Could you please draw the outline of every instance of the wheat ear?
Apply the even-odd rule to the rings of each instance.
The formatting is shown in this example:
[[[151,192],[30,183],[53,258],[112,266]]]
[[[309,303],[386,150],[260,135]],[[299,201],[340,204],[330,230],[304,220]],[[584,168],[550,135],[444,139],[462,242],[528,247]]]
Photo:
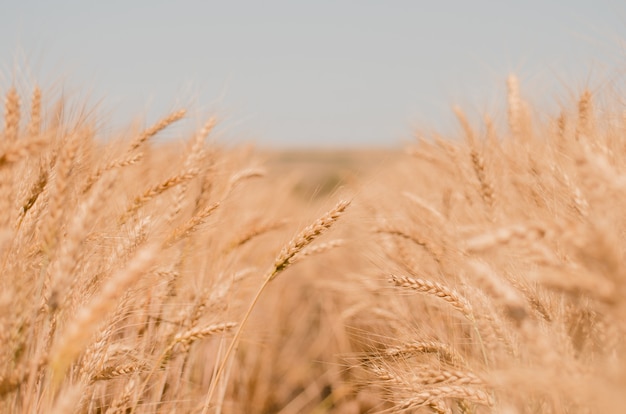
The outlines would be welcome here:
[[[185,116],[186,112],[184,109],[172,113],[159,121],[151,127],[142,132],[141,134],[132,140],[128,149],[128,152],[132,152],[141,146],[145,142],[150,138],[173,123],[181,119]]]
[[[164,244],[165,247],[169,247],[182,239],[187,237],[194,233],[220,205],[218,201],[201,210],[185,223],[174,230],[167,238]]]
[[[11,87],[6,95],[5,106],[5,122],[4,137],[6,142],[13,142],[17,141],[20,119],[20,101],[19,96],[15,88]]]
[[[41,91],[39,87],[35,87],[32,97],[31,106],[30,120],[27,131],[29,136],[33,137],[39,134],[41,129]]]
[[[405,355],[428,353],[436,354],[441,361],[453,366],[461,366],[466,364],[462,356],[451,346],[444,343],[432,341],[425,341],[423,342],[412,342],[404,343],[395,347],[385,349],[384,355],[388,357],[399,357]]]
[[[463,111],[459,108],[455,106],[454,111],[458,120],[461,125],[470,149],[470,156],[473,168],[480,185],[479,192],[484,201],[493,212],[495,204],[495,195],[494,186],[488,176],[486,171],[484,157],[478,152],[475,134],[468,121]]]
[[[145,204],[157,196],[174,187],[190,180],[197,176],[199,170],[195,169],[185,171],[173,176],[158,184],[148,189],[141,195],[136,197],[128,206],[125,213],[121,216],[120,221],[122,225],[124,223],[130,218]]]
[[[86,183],[83,187],[81,191],[83,194],[89,191],[92,187],[101,177],[105,173],[114,169],[121,168],[128,166],[133,165],[139,162],[143,157],[143,153],[139,153],[120,160],[116,160],[105,165],[99,168],[87,178]]]
[[[508,92],[507,96],[508,104],[508,121],[510,130],[515,137],[520,135],[522,128],[521,122],[522,104],[519,88],[519,80],[515,75],[511,74],[507,79],[507,88]]]
[[[460,295],[454,290],[435,282],[404,276],[399,276],[391,274],[390,277],[390,281],[397,286],[410,289],[422,293],[437,297],[443,300],[449,304],[455,309],[459,311],[467,319],[471,322],[475,322],[473,311],[468,301]]]
[[[589,137],[592,135],[593,127],[593,106],[592,95],[589,90],[585,90],[581,96],[578,103],[578,120],[576,128],[576,139],[579,140],[584,137]]]
[[[217,384],[226,367],[228,361],[238,343],[246,323],[252,311],[266,287],[273,280],[292,263],[297,254],[332,226],[346,210],[350,204],[350,201],[340,201],[336,206],[317,220],[312,224],[304,229],[283,248],[277,257],[273,265],[268,271],[261,286],[254,297],[245,314],[220,364],[206,397],[202,411],[202,414],[206,414],[212,399]]]
[[[416,408],[432,404],[446,398],[462,399],[471,401],[478,404],[489,406],[493,406],[493,400],[488,393],[482,390],[460,385],[447,385],[426,390],[417,394],[401,403],[398,408],[401,410],[407,410],[411,408]]]
[[[413,290],[440,298],[451,305],[455,309],[459,311],[466,319],[472,323],[475,332],[479,340],[484,360],[487,361],[487,357],[483,341],[470,303],[463,297],[454,290],[435,282],[403,276],[391,275],[389,280],[397,286]]]
[[[187,347],[197,340],[223,332],[228,331],[237,326],[237,323],[231,322],[225,322],[211,325],[206,327],[193,328],[175,335],[170,345],[168,345],[159,361],[158,366],[169,359],[176,346],[179,345],[183,347]]]

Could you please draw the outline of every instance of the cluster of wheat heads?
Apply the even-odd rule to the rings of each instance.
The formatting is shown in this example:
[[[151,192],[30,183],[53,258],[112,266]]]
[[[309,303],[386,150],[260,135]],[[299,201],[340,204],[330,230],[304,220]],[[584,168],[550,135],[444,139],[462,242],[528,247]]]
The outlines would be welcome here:
[[[86,112],[69,110],[62,101],[47,108],[36,88],[25,112],[21,97],[13,87],[5,95],[4,123],[0,141],[0,412],[115,413],[140,412],[327,412],[546,413],[620,412],[626,380],[623,337],[626,314],[623,238],[626,176],[626,118],[613,106],[601,107],[588,90],[554,119],[540,119],[520,96],[517,78],[510,77],[506,134],[486,116],[483,128],[474,127],[459,108],[456,112],[463,135],[461,139],[423,139],[379,181],[363,185],[353,206],[342,200],[326,213],[295,202],[280,180],[261,185],[263,172],[247,149],[224,149],[207,142],[216,120],[210,119],[183,144],[155,144],[151,138],[185,117],[184,111],[173,112],[149,128],[107,138]],[[339,225],[343,238],[319,240],[350,207],[349,219]],[[298,277],[277,277],[290,267],[299,269]],[[307,259],[325,253],[324,260]]]
[[[127,137],[102,137],[96,123],[83,112],[69,111],[61,100],[46,116],[39,88],[32,95],[29,115],[23,116],[22,98],[13,87],[6,93],[4,126],[0,141],[0,344],[0,412],[110,413],[143,412],[217,412],[223,407],[232,366],[241,333],[251,311],[266,286],[295,261],[331,249],[335,244],[308,245],[333,225],[350,203],[342,202],[299,233],[284,248],[258,239],[284,225],[284,220],[272,210],[281,200],[263,191],[244,191],[250,179],[263,175],[246,150],[224,150],[205,141],[216,123],[211,119],[183,145],[154,145],[149,139],[185,116],[185,111],[173,112],[152,126]],[[250,294],[256,285],[257,296]]]
[[[412,178],[397,186],[397,195],[379,198],[394,200],[386,206],[377,230],[386,248],[389,289],[396,300],[393,335],[381,336],[361,361],[384,389],[395,410],[444,413],[560,413],[621,412],[626,405],[626,364],[623,339],[626,316],[625,210],[626,206],[626,119],[620,107],[594,107],[594,95],[586,90],[573,108],[566,108],[554,119],[539,119],[520,96],[516,77],[508,80],[508,132],[502,135],[487,116],[482,129],[474,128],[460,109],[455,110],[463,133],[462,139],[423,139],[409,150],[412,159],[395,176],[403,174]]]

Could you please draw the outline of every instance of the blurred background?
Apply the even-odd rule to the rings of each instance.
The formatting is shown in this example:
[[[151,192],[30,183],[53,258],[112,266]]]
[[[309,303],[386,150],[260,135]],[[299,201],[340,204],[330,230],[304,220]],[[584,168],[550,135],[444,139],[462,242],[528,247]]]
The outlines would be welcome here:
[[[36,83],[97,105],[97,117],[112,128],[122,128],[140,116],[148,124],[178,106],[189,107],[200,121],[213,112],[220,117],[219,140],[226,142],[255,142],[259,147],[281,149],[394,147],[409,140],[417,128],[449,132],[457,128],[450,107],[458,103],[473,116],[503,108],[506,76],[512,72],[519,76],[523,92],[535,105],[551,107],[585,87],[598,88],[619,80],[625,63],[626,2],[615,0],[583,1],[375,1],[359,0],[300,2],[278,1],[106,1],[63,0],[5,2],[0,8],[0,93],[14,83],[31,86]]]

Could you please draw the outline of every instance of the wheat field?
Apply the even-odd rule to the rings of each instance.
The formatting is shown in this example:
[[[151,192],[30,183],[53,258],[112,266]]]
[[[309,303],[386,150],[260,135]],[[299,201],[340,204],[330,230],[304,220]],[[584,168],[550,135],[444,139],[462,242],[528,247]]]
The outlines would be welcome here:
[[[153,125],[110,136],[90,111],[71,110],[63,100],[50,100],[38,87],[29,93],[5,90],[4,127],[0,136],[0,335],[0,411],[10,413],[510,413],[620,413],[626,404],[626,366],[623,337],[626,317],[625,207],[626,200],[626,117],[620,101],[586,90],[554,114],[540,112],[522,98],[517,78],[511,75],[503,111],[476,124],[457,107],[459,137],[419,136],[404,152],[345,154],[328,163],[328,154],[269,154],[247,147],[226,148],[210,138],[217,121],[210,117],[196,133],[157,143],[154,138],[187,116],[184,109],[170,113]]]

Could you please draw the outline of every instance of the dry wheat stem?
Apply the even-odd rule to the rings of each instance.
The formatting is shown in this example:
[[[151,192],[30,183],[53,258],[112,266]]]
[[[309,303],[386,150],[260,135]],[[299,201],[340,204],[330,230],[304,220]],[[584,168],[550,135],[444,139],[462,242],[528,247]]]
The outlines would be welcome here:
[[[202,414],[206,414],[211,402],[217,384],[220,380],[232,353],[237,345],[244,327],[251,313],[266,287],[281,272],[289,266],[295,255],[312,242],[332,226],[346,210],[350,204],[350,201],[340,201],[336,206],[309,226],[303,230],[282,249],[259,289],[255,295],[235,333],[234,337],[223,357],[206,397],[203,407]]]

